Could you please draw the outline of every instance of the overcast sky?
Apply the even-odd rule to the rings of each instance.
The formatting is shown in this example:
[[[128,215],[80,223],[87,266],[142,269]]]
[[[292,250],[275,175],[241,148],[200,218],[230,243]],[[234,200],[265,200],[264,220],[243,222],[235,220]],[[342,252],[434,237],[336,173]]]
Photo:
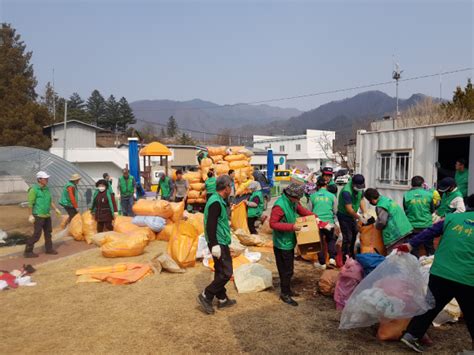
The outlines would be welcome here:
[[[67,96],[76,91],[85,98],[97,87],[104,95],[124,96],[130,101],[141,99],[162,99],[185,100],[199,98],[222,104],[256,101],[331,90],[390,80],[394,53],[400,63],[404,78],[473,66],[473,1],[348,1],[211,1],[44,1],[0,0],[0,21],[11,23],[18,31],[33,54],[32,60],[38,81],[38,92],[42,94],[45,83],[51,80],[54,66],[56,87],[60,95]],[[352,96],[360,90],[278,102],[273,105],[308,110],[326,102]],[[404,98],[418,92],[438,97],[440,92],[439,77],[401,83],[400,96]],[[474,72],[470,71],[443,77],[443,97],[449,98],[456,85],[463,85]],[[376,88],[395,96],[395,84]]]

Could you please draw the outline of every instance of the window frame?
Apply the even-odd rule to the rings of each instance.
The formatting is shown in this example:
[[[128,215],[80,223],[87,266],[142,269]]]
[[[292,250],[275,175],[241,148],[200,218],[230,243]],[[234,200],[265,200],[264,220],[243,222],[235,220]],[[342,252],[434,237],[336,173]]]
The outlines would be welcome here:
[[[413,149],[397,149],[395,150],[381,150],[376,152],[376,187],[387,188],[410,189],[410,181],[413,169]],[[382,168],[388,164],[388,168],[382,169]]]
[[[297,144],[295,144],[295,151],[297,152],[301,152],[301,143]]]
[[[285,152],[285,145],[281,145],[280,144],[279,149],[280,154],[281,152]]]

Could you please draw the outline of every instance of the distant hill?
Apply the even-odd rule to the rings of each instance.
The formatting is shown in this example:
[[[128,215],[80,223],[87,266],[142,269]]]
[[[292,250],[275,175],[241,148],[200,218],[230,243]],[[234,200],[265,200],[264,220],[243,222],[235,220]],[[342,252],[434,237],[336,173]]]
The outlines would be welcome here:
[[[299,116],[303,111],[291,108],[282,108],[265,105],[220,105],[210,102],[197,99],[187,101],[157,100],[142,100],[129,103],[137,120],[137,126],[139,127],[145,124],[142,120],[165,124],[170,116],[174,116],[181,128],[210,132],[218,132],[223,129],[233,129],[244,125],[257,123],[263,125],[276,121],[276,122],[289,119],[290,117]]]

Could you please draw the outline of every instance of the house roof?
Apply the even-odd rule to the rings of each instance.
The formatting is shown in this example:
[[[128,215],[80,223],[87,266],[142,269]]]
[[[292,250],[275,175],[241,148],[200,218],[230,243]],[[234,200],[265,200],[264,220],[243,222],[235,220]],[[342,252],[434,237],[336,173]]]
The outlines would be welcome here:
[[[159,142],[152,142],[140,150],[139,156],[171,156],[172,154],[170,150],[166,146]]]
[[[77,120],[69,120],[68,119],[67,124],[74,123],[92,128],[93,128],[99,131],[107,131],[107,130],[94,125],[90,124]],[[57,123],[56,123],[49,125],[43,127],[44,129],[54,127],[62,127],[64,124],[64,122],[59,122]]]

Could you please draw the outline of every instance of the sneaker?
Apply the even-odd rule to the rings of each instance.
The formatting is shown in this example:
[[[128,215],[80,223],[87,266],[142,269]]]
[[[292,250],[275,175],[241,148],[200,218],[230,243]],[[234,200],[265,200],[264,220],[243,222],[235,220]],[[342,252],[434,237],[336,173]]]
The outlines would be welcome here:
[[[298,292],[290,291],[290,296],[293,297],[298,297],[301,295],[297,293]]]
[[[416,352],[421,353],[425,350],[424,349],[422,345],[420,343],[417,338],[413,337],[410,333],[405,333],[400,340],[403,343],[410,348]]]
[[[327,266],[325,265],[327,264],[320,264],[319,262],[315,262],[314,265],[315,268],[319,270],[325,270]]]
[[[44,253],[46,254],[53,255],[57,255],[58,253],[56,250],[52,249],[50,250],[48,250]]]
[[[212,305],[212,302],[210,301],[205,297],[201,294],[199,294],[199,296],[197,298],[198,303],[200,304],[204,313],[209,314],[214,314],[215,312],[215,311]]]
[[[218,300],[217,307],[219,309],[231,307],[235,305],[237,303],[236,300],[231,299],[227,298],[226,299],[226,300],[222,302],[221,300]]]
[[[280,299],[287,304],[291,305],[292,306],[298,306],[298,303],[294,300],[290,297],[292,296],[282,294],[281,296],[280,294]]]
[[[337,265],[335,259],[331,258],[329,260],[329,265],[332,267],[337,267]]]
[[[25,258],[37,258],[39,255],[33,252],[25,252],[24,255]]]

